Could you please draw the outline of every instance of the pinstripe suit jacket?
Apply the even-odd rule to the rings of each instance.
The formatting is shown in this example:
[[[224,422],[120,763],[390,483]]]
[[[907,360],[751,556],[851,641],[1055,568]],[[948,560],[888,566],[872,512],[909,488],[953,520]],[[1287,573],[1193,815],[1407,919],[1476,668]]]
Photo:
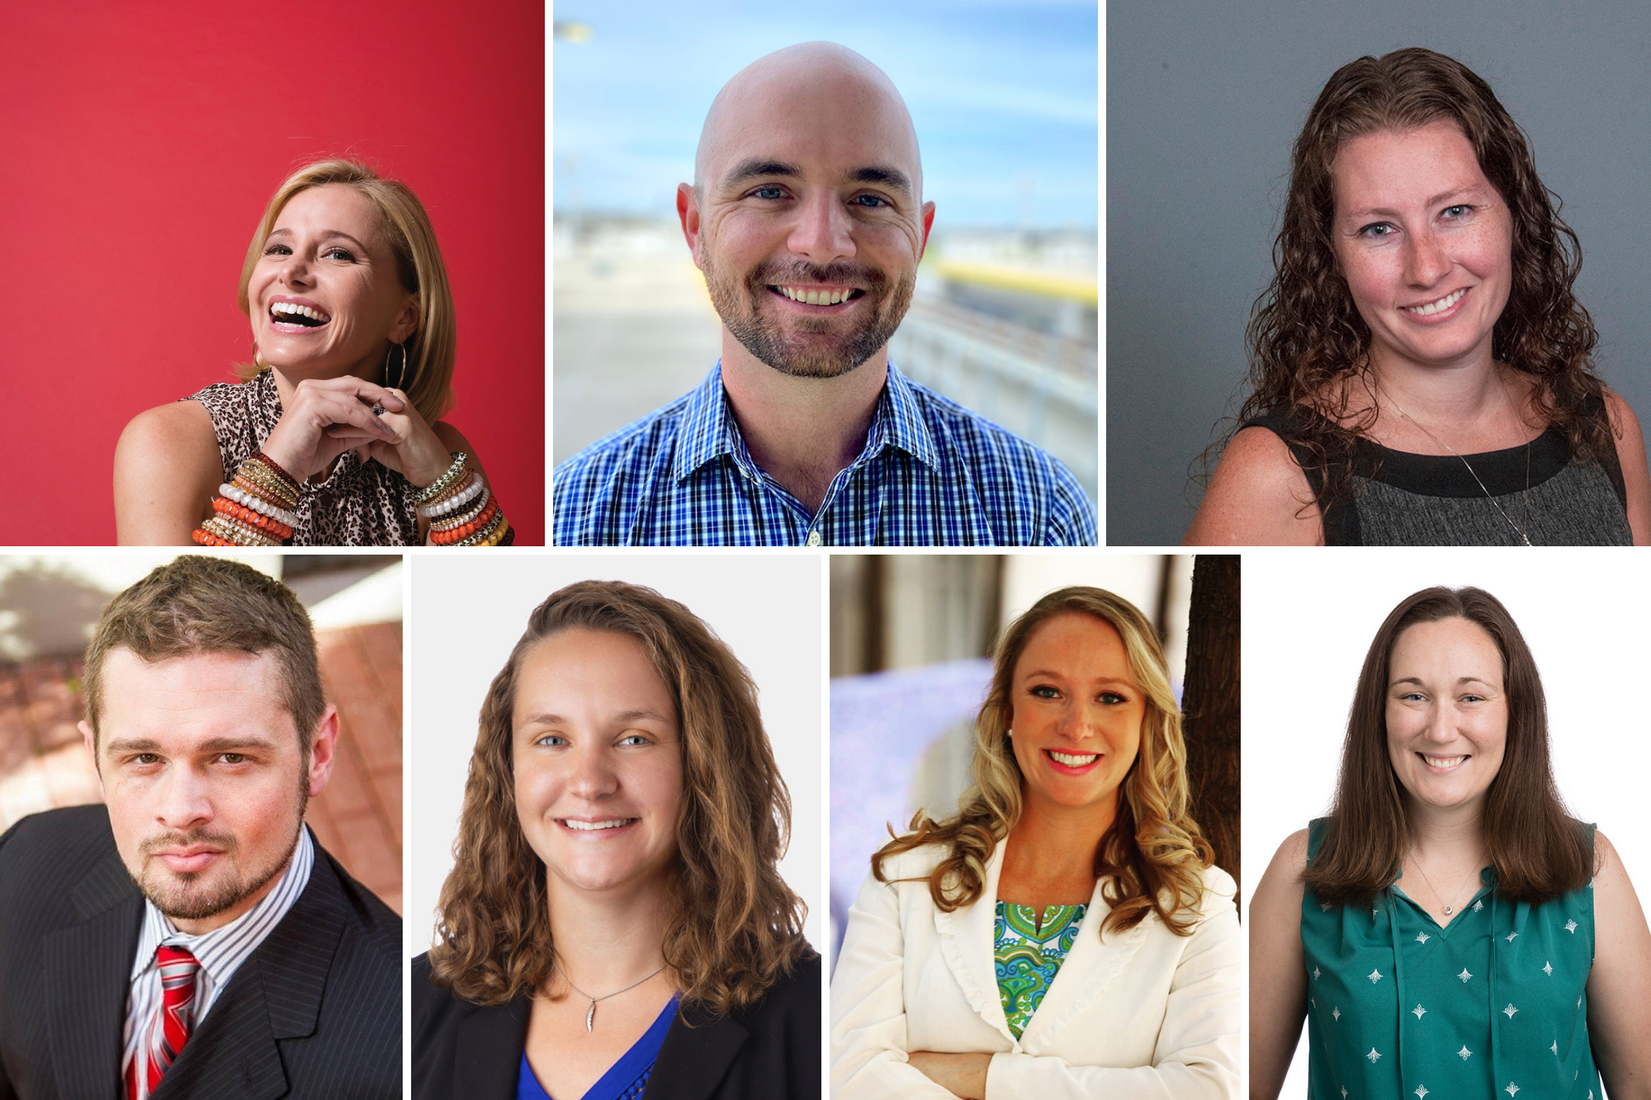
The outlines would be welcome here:
[[[154,1100],[187,1098],[393,1100],[400,1097],[401,921],[318,846],[310,881],[290,911],[234,975],[153,1094]],[[93,804],[26,817],[0,838],[0,1100],[114,1100],[120,1093],[121,1046],[128,981],[140,928],[142,899],[118,856],[105,808]]]

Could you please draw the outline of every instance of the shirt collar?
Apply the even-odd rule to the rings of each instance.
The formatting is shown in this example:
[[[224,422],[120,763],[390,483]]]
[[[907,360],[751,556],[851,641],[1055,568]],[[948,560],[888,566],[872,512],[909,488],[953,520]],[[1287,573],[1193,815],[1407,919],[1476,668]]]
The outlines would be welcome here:
[[[144,918],[129,980],[134,980],[154,964],[157,947],[165,945],[181,947],[190,951],[215,981],[225,980],[220,972],[227,963],[240,961],[268,935],[292,907],[307,884],[313,866],[314,848],[307,826],[302,828],[293,855],[276,885],[247,912],[225,925],[199,935],[193,935],[177,930],[168,917],[146,898],[144,905]]]
[[[730,410],[721,381],[720,359],[704,381],[687,396],[672,473],[673,480],[680,482],[712,459],[727,454],[746,477],[757,479],[762,475],[749,453]],[[890,362],[887,369],[887,380],[878,401],[863,450],[852,465],[858,465],[877,455],[886,445],[901,448],[931,468],[939,469],[941,456],[925,421],[912,383]]]

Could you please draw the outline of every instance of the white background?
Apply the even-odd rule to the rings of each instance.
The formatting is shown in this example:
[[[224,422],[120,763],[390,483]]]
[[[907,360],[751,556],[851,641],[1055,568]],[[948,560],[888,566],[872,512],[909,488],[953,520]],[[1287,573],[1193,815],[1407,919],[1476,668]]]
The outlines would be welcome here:
[[[1651,880],[1651,832],[1644,823],[1647,699],[1640,690],[1651,677],[1651,649],[1644,643],[1651,614],[1651,572],[1642,550],[1520,549],[1282,549],[1245,553],[1243,564],[1243,889],[1245,904],[1283,838],[1325,813],[1333,796],[1346,722],[1362,660],[1374,635],[1394,605],[1415,591],[1437,584],[1482,587],[1505,604],[1534,655],[1546,695],[1553,765],[1559,790],[1576,818],[1595,823],[1613,842],[1644,899]],[[1280,1096],[1306,1095],[1305,1050],[1301,1048]]]
[[[811,943],[823,946],[822,836],[821,832],[823,755],[821,725],[823,557],[779,554],[632,551],[606,555],[501,555],[484,561],[474,555],[412,557],[410,700],[406,733],[408,767],[404,857],[406,876],[405,941],[409,955],[429,949],[440,886],[450,869],[466,775],[485,693],[525,628],[530,612],[553,591],[581,579],[619,580],[646,585],[685,605],[709,625],[749,670],[757,686],[764,724],[792,799],[792,841],[781,874],[810,907],[805,931]]]

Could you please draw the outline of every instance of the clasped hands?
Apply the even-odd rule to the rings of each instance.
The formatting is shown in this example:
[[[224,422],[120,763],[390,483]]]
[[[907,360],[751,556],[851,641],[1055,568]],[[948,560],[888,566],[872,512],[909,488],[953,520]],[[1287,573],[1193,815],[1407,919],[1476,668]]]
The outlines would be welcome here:
[[[426,486],[438,479],[452,462],[447,449],[403,393],[351,376],[328,379],[307,379],[299,382],[280,419],[263,444],[263,453],[301,482],[327,469],[345,452],[354,450],[363,461],[372,460],[402,474],[413,486]],[[374,413],[375,403],[383,412]]]

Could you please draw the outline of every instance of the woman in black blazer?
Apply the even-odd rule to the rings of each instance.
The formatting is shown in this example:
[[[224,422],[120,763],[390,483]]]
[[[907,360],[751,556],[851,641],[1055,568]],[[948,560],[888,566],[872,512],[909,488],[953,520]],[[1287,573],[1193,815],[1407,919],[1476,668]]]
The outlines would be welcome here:
[[[436,947],[413,962],[413,1096],[418,1100],[680,1100],[819,1095],[820,963],[801,933],[802,903],[778,875],[777,862],[789,835],[789,798],[763,731],[753,683],[727,647],[688,609],[644,587],[587,580],[560,590],[538,607],[483,704],[452,870],[441,892]]]

